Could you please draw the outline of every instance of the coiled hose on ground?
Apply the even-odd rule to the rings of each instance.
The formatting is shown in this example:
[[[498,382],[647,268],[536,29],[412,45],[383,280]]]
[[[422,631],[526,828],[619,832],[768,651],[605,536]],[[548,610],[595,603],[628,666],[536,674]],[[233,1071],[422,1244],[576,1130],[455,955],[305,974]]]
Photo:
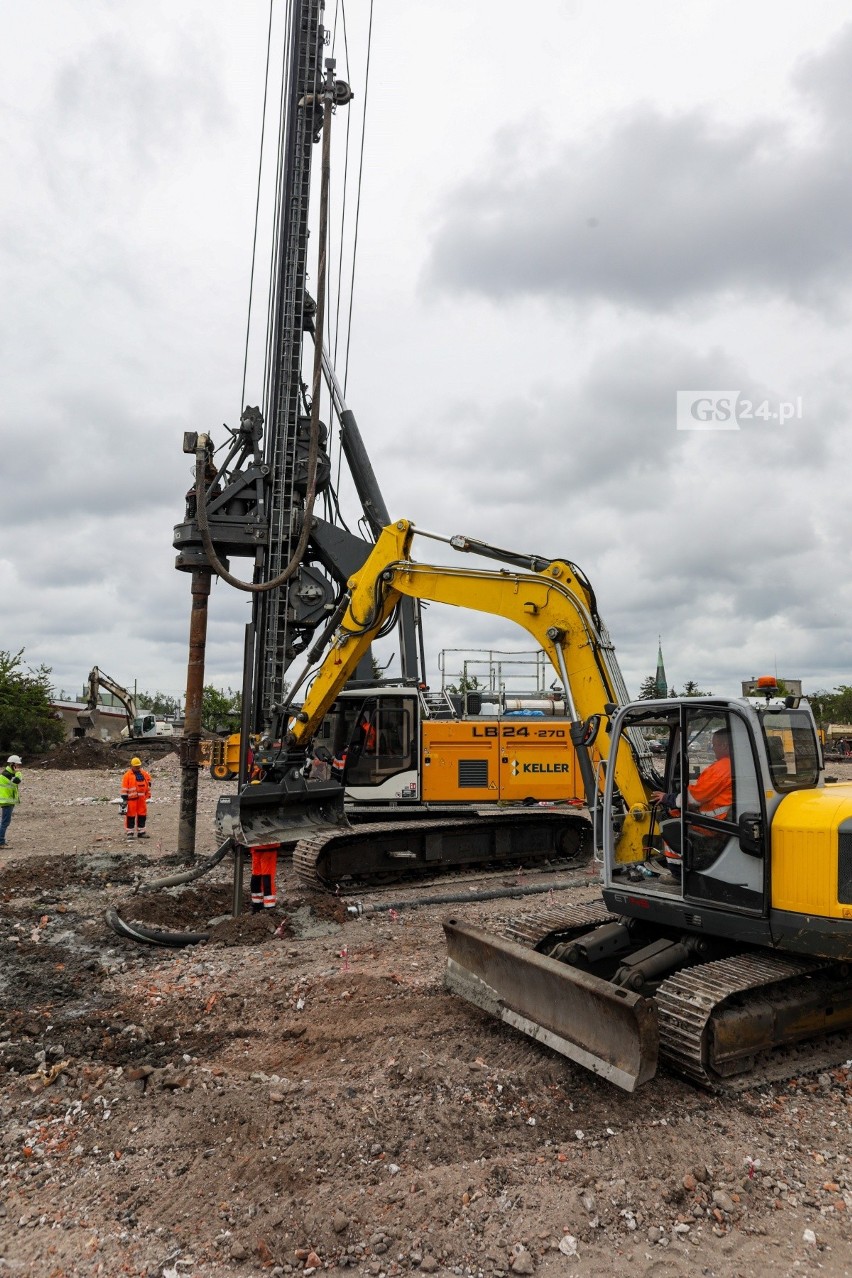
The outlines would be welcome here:
[[[179,948],[203,943],[208,940],[209,933],[181,933],[160,931],[129,923],[122,919],[114,907],[110,905],[105,912],[106,923],[119,935],[138,942],[172,948]],[[148,891],[185,884],[201,877],[218,865],[233,845],[233,841],[229,838],[212,855],[199,865],[180,873],[144,883],[138,879],[134,887],[134,894],[141,890]]]
[[[114,907],[109,907],[105,913],[106,921],[117,934],[127,939],[172,948],[178,948],[207,942],[209,933],[182,933],[166,932],[145,928],[137,924],[130,924],[121,919]]]

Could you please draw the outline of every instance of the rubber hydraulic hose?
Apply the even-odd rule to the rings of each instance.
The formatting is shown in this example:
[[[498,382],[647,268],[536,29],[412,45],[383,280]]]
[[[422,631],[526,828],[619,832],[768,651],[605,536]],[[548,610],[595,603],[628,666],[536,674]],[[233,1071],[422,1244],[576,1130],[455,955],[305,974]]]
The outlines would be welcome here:
[[[113,930],[122,937],[142,943],[157,945],[162,947],[179,948],[204,943],[210,938],[208,933],[174,933],[149,929],[137,924],[129,924],[122,919],[114,908],[110,906],[105,913],[106,921]]]
[[[214,854],[197,867],[163,878],[145,882],[137,879],[133,889],[134,895],[141,890],[147,891],[185,884],[201,877],[219,864],[234,844],[230,837],[218,849]]]
[[[596,876],[591,878],[578,879],[525,886],[521,887],[517,886],[466,893],[451,893],[428,897],[424,897],[386,903],[358,904],[347,905],[347,914],[356,917],[397,910],[420,908],[425,906],[488,901],[543,893],[570,888],[593,886],[601,882],[600,878]]]

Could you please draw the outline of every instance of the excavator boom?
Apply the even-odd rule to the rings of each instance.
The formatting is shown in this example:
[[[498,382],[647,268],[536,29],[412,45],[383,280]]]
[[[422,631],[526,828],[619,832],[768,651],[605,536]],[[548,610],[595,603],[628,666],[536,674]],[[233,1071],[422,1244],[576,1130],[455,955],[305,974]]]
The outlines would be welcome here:
[[[138,714],[137,703],[131,693],[95,666],[90,671],[87,679],[88,689],[88,697],[86,708],[78,713],[78,721],[85,730],[94,726],[94,713],[97,708],[100,688],[114,696],[121,704],[127,717],[127,727],[132,730],[134,721]]]
[[[600,786],[592,768],[591,745],[603,761],[608,756],[608,737],[598,730],[605,705],[613,710],[626,696],[610,644],[595,608],[593,595],[579,570],[568,561],[512,556],[534,565],[532,570],[469,569],[421,564],[411,558],[411,545],[416,529],[406,520],[385,527],[363,569],[350,579],[347,609],[299,711],[294,717],[281,753],[266,770],[265,779],[246,786],[238,796],[222,801],[217,814],[219,833],[248,846],[276,840],[287,843],[304,834],[306,827],[340,827],[342,807],[326,783],[313,782],[303,775],[309,745],[329,707],[355,671],[362,656],[404,598],[433,601],[479,611],[516,622],[531,634],[548,656],[563,687],[587,801],[594,806]],[[646,790],[627,739],[614,765],[625,807],[626,842],[639,848],[648,817]],[[480,544],[453,538],[456,548],[481,553]]]

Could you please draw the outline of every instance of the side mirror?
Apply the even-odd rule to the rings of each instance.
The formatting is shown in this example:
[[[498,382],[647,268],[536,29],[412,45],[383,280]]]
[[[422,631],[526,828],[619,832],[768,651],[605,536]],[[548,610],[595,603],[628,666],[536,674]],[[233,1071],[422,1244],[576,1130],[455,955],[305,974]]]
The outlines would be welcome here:
[[[741,849],[745,854],[756,857],[762,857],[764,853],[763,823],[760,814],[747,813],[740,816],[738,824],[739,834],[739,844]]]

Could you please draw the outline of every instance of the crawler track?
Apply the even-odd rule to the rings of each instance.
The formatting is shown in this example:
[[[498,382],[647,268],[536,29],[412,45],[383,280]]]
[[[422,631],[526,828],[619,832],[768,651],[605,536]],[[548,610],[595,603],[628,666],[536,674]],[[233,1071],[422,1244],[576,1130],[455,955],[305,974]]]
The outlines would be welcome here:
[[[419,820],[360,824],[349,829],[320,832],[298,841],[293,850],[293,868],[304,885],[320,890],[335,890],[342,884],[377,884],[415,879],[441,871],[481,867],[529,865],[558,857],[564,869],[581,867],[591,859],[588,819],[572,811],[524,809],[497,813],[470,813],[452,820]]]
[[[734,1092],[826,1068],[848,1059],[852,1050],[852,1030],[845,1028],[852,1018],[847,981],[838,980],[836,969],[830,964],[814,960],[758,952],[741,954],[679,971],[661,984],[655,995],[659,1018],[661,1058],[675,1071],[712,1090]],[[742,1051],[752,1045],[756,1050],[738,1058],[725,1057],[723,1023],[726,1015],[733,1016]],[[761,1039],[756,1033],[749,1042],[749,1027],[761,1022],[765,1034],[771,1012],[775,1037],[793,1036],[793,1040],[761,1048]],[[827,1031],[837,1025],[837,1031],[806,1042],[796,1036],[821,1021]],[[733,1067],[743,1071],[725,1076],[718,1071]]]
[[[545,908],[526,912],[507,920],[499,931],[508,939],[534,948],[571,939],[601,924],[613,920],[618,917],[608,912],[602,898],[557,910]]]

